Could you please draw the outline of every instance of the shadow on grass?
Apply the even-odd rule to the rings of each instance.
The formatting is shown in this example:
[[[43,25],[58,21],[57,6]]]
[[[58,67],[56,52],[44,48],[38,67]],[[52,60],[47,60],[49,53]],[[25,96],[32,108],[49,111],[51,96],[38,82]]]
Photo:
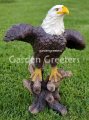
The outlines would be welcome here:
[[[11,3],[16,2],[16,0],[0,0],[0,3]]]

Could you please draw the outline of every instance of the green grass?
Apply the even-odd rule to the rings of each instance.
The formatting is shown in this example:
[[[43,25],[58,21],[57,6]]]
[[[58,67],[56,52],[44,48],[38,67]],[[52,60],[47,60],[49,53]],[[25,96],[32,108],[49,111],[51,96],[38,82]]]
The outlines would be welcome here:
[[[17,2],[4,3],[0,3],[0,120],[56,120],[88,120],[89,118],[89,66],[89,39],[88,41],[89,35],[89,0],[58,0],[37,0],[14,0]],[[59,64],[59,67],[63,67],[66,70],[71,70],[73,73],[73,77],[69,79],[65,79],[61,84],[60,92],[62,93],[61,98],[61,103],[62,103],[67,106],[68,110],[68,114],[64,117],[63,117],[56,113],[51,110],[46,109],[42,112],[36,115],[33,115],[27,112],[29,104],[31,104],[32,100],[32,95],[25,90],[22,84],[22,80],[25,78],[29,78],[29,73],[27,68],[29,64],[23,63],[15,63],[13,64],[9,62],[9,57],[13,55],[17,58],[18,57],[27,57],[32,55],[32,47],[28,44],[19,42],[7,43],[3,42],[3,37],[5,32],[11,25],[19,23],[28,23],[33,25],[36,26],[40,25],[47,12],[49,8],[57,4],[63,4],[67,6],[70,10],[70,15],[65,18],[65,24],[66,28],[71,28],[79,30],[84,36],[86,41],[86,48],[84,51],[80,51],[72,50],[67,49],[62,56],[63,57],[68,57],[79,58],[79,64],[77,61],[74,63],[65,63]],[[49,68],[48,66],[46,72],[45,70],[45,75],[47,75],[48,70],[49,72]]]

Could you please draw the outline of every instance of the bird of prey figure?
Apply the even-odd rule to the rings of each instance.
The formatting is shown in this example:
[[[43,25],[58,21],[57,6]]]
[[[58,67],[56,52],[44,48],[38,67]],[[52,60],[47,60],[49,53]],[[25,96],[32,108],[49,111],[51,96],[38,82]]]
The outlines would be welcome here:
[[[40,82],[42,79],[42,66],[44,62],[45,57],[47,56],[47,57],[50,61],[51,67],[51,73],[49,79],[51,82],[52,78],[55,82],[59,80],[61,76],[59,72],[58,71],[57,67],[57,63],[55,60],[57,58],[59,58],[66,48],[66,47],[68,48],[80,50],[84,49],[85,47],[84,39],[81,34],[77,31],[73,30],[65,29],[64,25],[64,21],[63,20],[65,15],[68,14],[69,14],[69,12],[68,8],[63,5],[57,5],[53,7],[48,11],[48,12],[45,19],[44,19],[42,24],[40,25],[42,26],[36,27],[26,24],[20,24],[12,26],[6,33],[4,40],[7,41],[7,42],[16,40],[26,42],[32,45],[33,49],[34,55],[35,58],[40,58],[40,61],[37,61],[35,60],[35,70],[32,76],[32,81],[34,81],[37,79],[39,79]],[[54,58],[54,59],[52,62],[51,60],[49,59]]]

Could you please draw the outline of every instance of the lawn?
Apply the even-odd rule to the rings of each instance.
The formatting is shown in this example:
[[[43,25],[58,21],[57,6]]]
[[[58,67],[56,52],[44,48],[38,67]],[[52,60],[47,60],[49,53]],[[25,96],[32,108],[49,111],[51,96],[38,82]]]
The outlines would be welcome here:
[[[89,39],[88,41],[89,35],[89,0],[58,0],[37,0],[12,0],[12,2],[6,3],[4,2],[0,3],[0,120],[56,120],[88,120],[89,118]],[[63,53],[62,57],[75,58],[76,60],[77,61],[71,63],[71,62],[60,63],[58,66],[63,68],[66,70],[71,70],[73,73],[73,77],[69,79],[65,79],[61,84],[60,90],[61,94],[61,103],[63,103],[68,109],[68,114],[64,117],[63,117],[51,110],[47,108],[42,112],[36,115],[33,115],[28,112],[28,107],[30,103],[31,105],[32,100],[32,96],[28,91],[24,89],[22,82],[24,78],[29,78],[30,75],[28,71],[28,64],[23,62],[24,63],[11,63],[9,60],[10,56],[14,56],[16,58],[21,57],[28,57],[32,55],[32,48],[29,44],[15,41],[15,42],[8,43],[8,44],[3,41],[3,37],[5,32],[11,25],[19,23],[28,23],[33,25],[36,26],[40,25],[46,14],[49,9],[50,8],[57,4],[63,4],[67,6],[70,10],[70,15],[65,18],[65,24],[66,28],[71,28],[79,30],[84,36],[86,43],[86,49],[83,51],[72,50],[68,49]],[[46,67],[45,76],[50,70],[50,66]]]

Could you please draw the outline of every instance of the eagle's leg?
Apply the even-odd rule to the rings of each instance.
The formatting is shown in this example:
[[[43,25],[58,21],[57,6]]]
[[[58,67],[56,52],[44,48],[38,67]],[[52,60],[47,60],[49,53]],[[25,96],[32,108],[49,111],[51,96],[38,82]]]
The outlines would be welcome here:
[[[35,94],[39,94],[41,92],[41,88],[42,74],[42,70],[39,68],[35,68],[35,69],[32,75],[31,74],[31,78],[34,84],[33,85],[33,90]]]
[[[38,79],[40,81],[42,81],[42,69],[40,68],[35,68],[35,70],[33,74],[31,76],[33,82],[37,80]]]
[[[52,79],[54,82],[58,82],[58,80],[62,77],[60,73],[59,74],[57,66],[55,66],[51,68],[51,74],[49,78],[50,82]]]
[[[38,52],[39,53],[35,53],[34,58],[34,64],[35,68],[33,74],[31,76],[33,82],[37,81],[35,80],[42,81],[42,68],[44,60],[44,57]]]
[[[54,58],[54,61],[51,61],[50,63],[52,68],[51,68],[51,73],[49,77],[49,82],[48,81],[47,88],[50,91],[52,92],[55,91],[56,88],[57,88],[60,82],[59,82],[62,77],[61,75],[61,73],[60,74],[57,67],[57,63]],[[52,55],[51,58],[52,58]],[[53,54],[54,55],[54,54]],[[55,57],[56,58],[56,57]]]
[[[43,60],[43,56],[42,59],[39,55],[41,54],[37,54],[33,57],[35,58],[34,61],[35,59],[34,64],[34,70],[31,76],[31,78],[34,84],[33,85],[33,89],[34,93],[39,94],[41,91],[41,85],[42,77],[43,73],[42,75],[43,70],[42,72]]]

